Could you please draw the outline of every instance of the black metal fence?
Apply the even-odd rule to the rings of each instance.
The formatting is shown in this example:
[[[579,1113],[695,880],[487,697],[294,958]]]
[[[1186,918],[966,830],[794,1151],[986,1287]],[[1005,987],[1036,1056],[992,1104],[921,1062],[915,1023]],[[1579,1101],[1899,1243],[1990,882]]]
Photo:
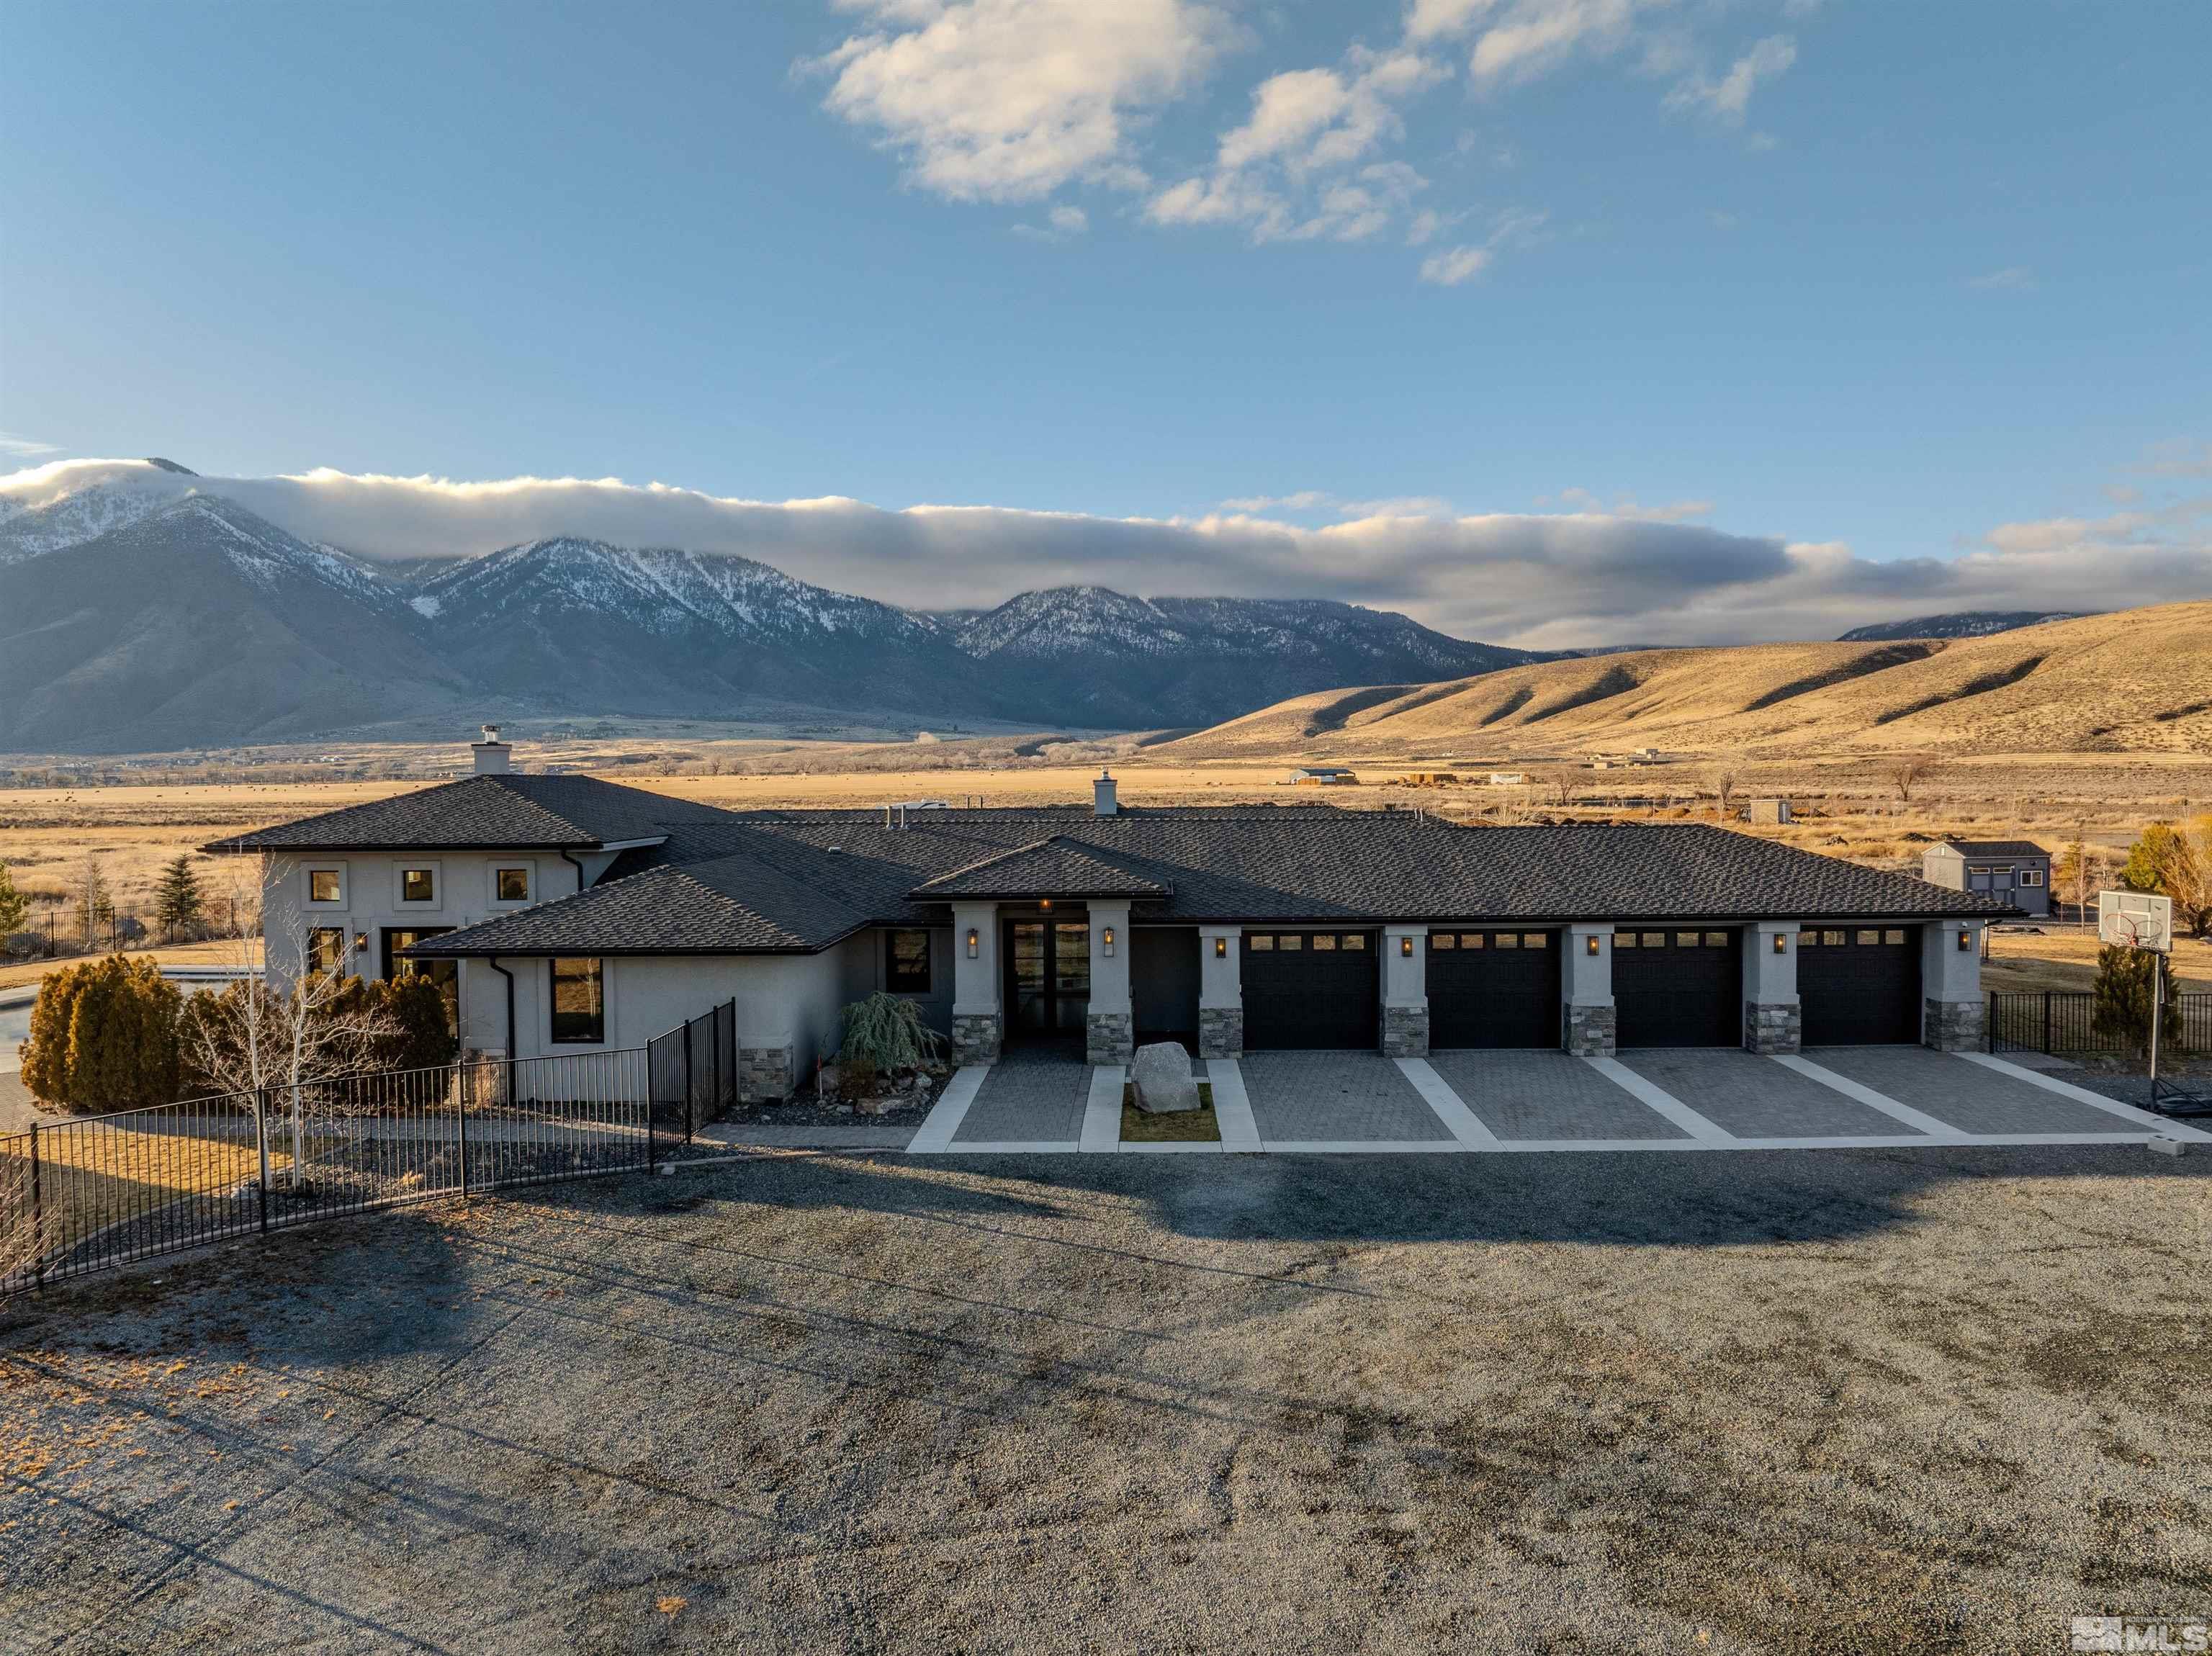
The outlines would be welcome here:
[[[1990,1052],[2029,1051],[2063,1055],[2136,1052],[2140,1047],[2135,1040],[2117,1031],[2099,1029],[2094,1015],[2095,995],[2088,992],[1992,992],[1988,998],[1988,1034]],[[2212,1054],[2212,994],[2198,993],[2178,996],[2179,1014],[2164,1019],[2160,1032],[2161,1049],[2179,1054]]]
[[[655,1129],[690,1143],[698,1128],[719,1118],[736,1103],[739,1089],[735,999],[717,1006],[650,1041],[646,1051]]]
[[[0,1137],[0,1294],[219,1240],[417,1201],[648,1167],[690,1148],[696,1133],[734,1102],[738,1089],[734,1001],[719,1007],[640,1048],[526,1059],[465,1059],[433,1070],[361,1075],[71,1119]]]

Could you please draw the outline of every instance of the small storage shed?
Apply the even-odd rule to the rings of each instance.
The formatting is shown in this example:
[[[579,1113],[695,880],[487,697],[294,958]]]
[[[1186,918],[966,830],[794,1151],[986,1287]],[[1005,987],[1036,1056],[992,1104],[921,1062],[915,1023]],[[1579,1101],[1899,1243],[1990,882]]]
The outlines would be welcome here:
[[[1923,852],[1923,878],[1950,889],[1989,895],[2009,902],[2030,916],[2045,917],[2050,915],[2051,852],[2031,841],[1947,840],[1930,846]]]

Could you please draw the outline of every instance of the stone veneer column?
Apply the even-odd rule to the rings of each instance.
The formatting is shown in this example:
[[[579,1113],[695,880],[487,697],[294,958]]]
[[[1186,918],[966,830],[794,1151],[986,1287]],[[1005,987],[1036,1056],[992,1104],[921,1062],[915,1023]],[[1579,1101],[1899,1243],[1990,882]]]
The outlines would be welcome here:
[[[1979,923],[1954,919],[1926,923],[1922,928],[1922,970],[1923,1000],[1923,1045],[1943,1052],[1981,1051],[1987,1045],[1986,1006],[1979,979]]]
[[[1430,1018],[1425,982],[1427,926],[1424,925],[1385,925],[1382,937],[1382,1052],[1392,1058],[1425,1058],[1429,1051]]]
[[[1241,989],[1241,929],[1236,926],[1200,926],[1198,935],[1200,956],[1200,1058],[1235,1059],[1243,1054],[1243,1015]]]
[[[1571,1055],[1588,1057],[1612,1057],[1616,1050],[1617,1016],[1611,978],[1613,924],[1610,923],[1577,923],[1565,927],[1562,965],[1562,1048]]]
[[[1000,1054],[1004,1031],[996,903],[954,903],[954,1002],[952,1016],[952,1062],[957,1065],[995,1063]],[[975,952],[970,955],[970,933],[975,938]]]
[[[1131,947],[1128,901],[1093,901],[1088,905],[1091,986],[1086,1030],[1086,1060],[1092,1065],[1127,1064],[1133,1057],[1133,1022],[1129,971]],[[1110,931],[1113,940],[1110,954],[1105,939]]]
[[[1765,1055],[1797,1053],[1802,1047],[1802,1006],[1797,983],[1797,921],[1761,920],[1743,927],[1742,983],[1743,1003],[1742,1045],[1747,1052]]]

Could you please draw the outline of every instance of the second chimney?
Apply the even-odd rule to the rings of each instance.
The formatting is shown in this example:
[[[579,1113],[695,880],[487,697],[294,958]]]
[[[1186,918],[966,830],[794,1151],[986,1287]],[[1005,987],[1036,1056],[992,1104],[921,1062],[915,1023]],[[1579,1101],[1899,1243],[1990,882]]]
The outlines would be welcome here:
[[[1108,817],[1118,815],[1116,783],[1109,772],[1102,768],[1102,774],[1094,783],[1094,812],[1097,817]]]
[[[487,724],[482,726],[483,740],[471,745],[475,775],[503,774],[509,773],[511,746],[500,741],[500,725]]]

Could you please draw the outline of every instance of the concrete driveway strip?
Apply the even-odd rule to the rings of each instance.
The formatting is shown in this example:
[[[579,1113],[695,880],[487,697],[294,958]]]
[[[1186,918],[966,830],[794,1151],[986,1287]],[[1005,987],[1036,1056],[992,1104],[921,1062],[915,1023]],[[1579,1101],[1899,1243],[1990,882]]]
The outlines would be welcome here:
[[[1377,1053],[1316,1050],[1252,1052],[1239,1062],[1253,1116],[1266,1149],[1297,1151],[1376,1150],[1455,1150],[1461,1147],[1417,1089],[1394,1063]]]
[[[1401,1058],[1393,1061],[1460,1144],[1469,1149],[1485,1149],[1495,1147],[1498,1139],[1425,1059]]]
[[[1264,1147],[1249,1098],[1239,1062],[1233,1059],[1206,1060],[1207,1078],[1212,1089],[1218,1129],[1221,1135],[1223,1150],[1230,1152],[1259,1152]]]
[[[2155,1131],[2168,1137],[2198,1142],[2212,1142],[2212,1133],[2131,1106],[2064,1081],[2057,1077],[2027,1069],[1988,1054],[1964,1053],[1956,1055],[1979,1067],[2017,1078],[2043,1090],[2078,1101],[2089,1107],[2146,1130]]]
[[[1948,1124],[1952,1130],[1976,1135],[2120,1132],[2127,1130],[2108,1113],[2034,1085],[2018,1074],[1994,1072],[1952,1056],[1916,1046],[1811,1048],[1802,1055],[1811,1063]]]
[[[1725,1145],[1735,1143],[1734,1134],[1686,1104],[1674,1094],[1614,1057],[1588,1057],[1580,1060],[1611,1081],[1700,1143]]]
[[[957,1071],[908,1147],[910,1154],[938,1153],[945,1150],[958,1131],[990,1071],[987,1065],[963,1065]]]
[[[1913,1130],[1941,1139],[1957,1140],[1966,1136],[1942,1120],[1889,1098],[1875,1089],[1796,1054],[1774,1054],[1773,1061],[1830,1088],[1862,1104],[1890,1116]]]

